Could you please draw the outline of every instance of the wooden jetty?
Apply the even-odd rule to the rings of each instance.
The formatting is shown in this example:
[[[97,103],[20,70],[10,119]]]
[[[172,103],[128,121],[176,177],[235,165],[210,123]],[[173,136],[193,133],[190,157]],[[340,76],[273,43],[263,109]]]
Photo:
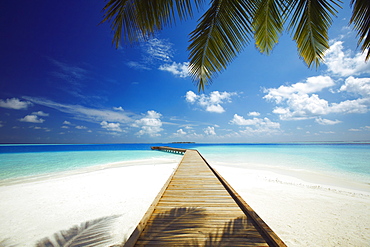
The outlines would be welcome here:
[[[160,146],[158,147],[151,147],[152,150],[166,151],[167,152],[179,154],[185,154],[185,153],[188,149],[175,148],[164,146]]]
[[[152,149],[184,154],[183,158],[174,172],[170,177],[124,246],[225,246],[286,246],[283,242],[235,191],[220,174],[212,168],[197,150],[176,149],[168,147],[153,147]]]

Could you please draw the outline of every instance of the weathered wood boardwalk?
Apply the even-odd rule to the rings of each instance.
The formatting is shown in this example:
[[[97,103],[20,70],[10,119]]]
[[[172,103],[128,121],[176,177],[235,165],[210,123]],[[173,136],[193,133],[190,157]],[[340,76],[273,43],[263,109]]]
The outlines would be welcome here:
[[[124,246],[286,246],[281,240],[243,200],[231,187],[205,160],[196,150],[185,150],[185,155],[175,171],[168,180],[143,218]],[[156,149],[168,151],[168,147],[157,147]]]

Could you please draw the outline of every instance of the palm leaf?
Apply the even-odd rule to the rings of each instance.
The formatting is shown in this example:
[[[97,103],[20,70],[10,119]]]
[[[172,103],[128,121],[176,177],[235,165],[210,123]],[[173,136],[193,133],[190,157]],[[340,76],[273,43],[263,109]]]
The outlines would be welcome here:
[[[359,47],[362,42],[361,50],[364,52],[368,49],[366,57],[366,61],[369,60],[370,56],[370,1],[368,0],[351,0],[351,4],[353,7],[353,12],[352,17],[350,21],[351,24],[354,24],[354,29],[356,29],[357,30],[359,39],[358,43]]]
[[[254,36],[257,48],[263,53],[268,53],[272,50],[274,46],[278,41],[279,36],[283,30],[285,18],[286,0],[265,0],[260,2],[255,14],[253,22]]]
[[[191,45],[187,48],[190,52],[189,56],[190,62],[189,70],[193,76],[193,79],[197,84],[199,91],[204,90],[204,87],[209,84],[217,73],[224,70],[249,41],[252,33],[251,26],[251,17],[255,7],[252,1],[218,0],[213,0],[210,7],[202,17],[196,28],[190,35],[190,39]]]
[[[289,7],[293,14],[289,27],[290,30],[294,28],[294,34],[293,39],[296,41],[299,53],[309,67],[314,63],[317,67],[323,59],[324,53],[329,47],[328,30],[332,22],[332,16],[336,15],[337,11],[334,6],[340,7],[338,0],[290,0]]]
[[[61,231],[55,234],[50,238],[45,238],[39,241],[36,245],[38,247],[71,247],[94,246],[108,246],[111,241],[110,229],[112,225],[118,216],[114,215],[114,216],[105,217],[85,222],[78,226],[74,226],[68,230]]]
[[[167,26],[171,26],[175,22],[177,17],[181,20],[185,20],[188,18],[193,16],[193,8],[199,9],[204,0],[149,0],[110,0],[103,9],[105,13],[102,23],[107,21],[111,21],[111,27],[114,34],[113,42],[118,48],[122,35],[125,41],[134,42],[144,40],[154,35],[155,32],[162,29]]]

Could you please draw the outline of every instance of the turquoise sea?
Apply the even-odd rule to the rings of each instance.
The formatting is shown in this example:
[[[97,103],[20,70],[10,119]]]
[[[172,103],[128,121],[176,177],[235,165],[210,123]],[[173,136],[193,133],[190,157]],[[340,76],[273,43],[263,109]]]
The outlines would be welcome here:
[[[36,175],[40,175],[54,172],[67,171],[75,169],[123,161],[163,158],[172,158],[174,154],[150,150],[150,146],[168,146],[193,149],[197,149],[207,160],[211,164],[238,167],[269,168],[279,168],[297,170],[304,170],[355,176],[370,183],[370,143],[290,143],[256,144],[169,144],[158,143],[154,144],[28,144],[0,144],[0,179],[5,179]]]

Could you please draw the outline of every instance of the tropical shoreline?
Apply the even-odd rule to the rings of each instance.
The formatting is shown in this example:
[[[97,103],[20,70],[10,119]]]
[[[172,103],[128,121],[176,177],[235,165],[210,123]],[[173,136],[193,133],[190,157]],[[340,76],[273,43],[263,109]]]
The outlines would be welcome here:
[[[32,246],[37,241],[45,237],[51,236],[56,232],[68,229],[83,222],[107,216],[119,215],[112,231],[112,244],[121,242],[130,235],[165,182],[178,164],[178,160],[172,160],[152,159],[150,163],[146,160],[103,165],[96,167],[42,177],[34,180],[26,180],[15,183],[1,184],[0,189],[0,211],[5,212],[0,223],[0,235],[12,243],[22,246]],[[370,231],[368,227],[370,223],[370,186],[365,184],[363,189],[359,190],[342,183],[337,187],[330,184],[311,183],[301,179],[303,175],[296,177],[292,174],[282,174],[272,170],[260,170],[213,165],[244,199],[289,246],[329,246],[344,245],[365,246],[370,238]]]

